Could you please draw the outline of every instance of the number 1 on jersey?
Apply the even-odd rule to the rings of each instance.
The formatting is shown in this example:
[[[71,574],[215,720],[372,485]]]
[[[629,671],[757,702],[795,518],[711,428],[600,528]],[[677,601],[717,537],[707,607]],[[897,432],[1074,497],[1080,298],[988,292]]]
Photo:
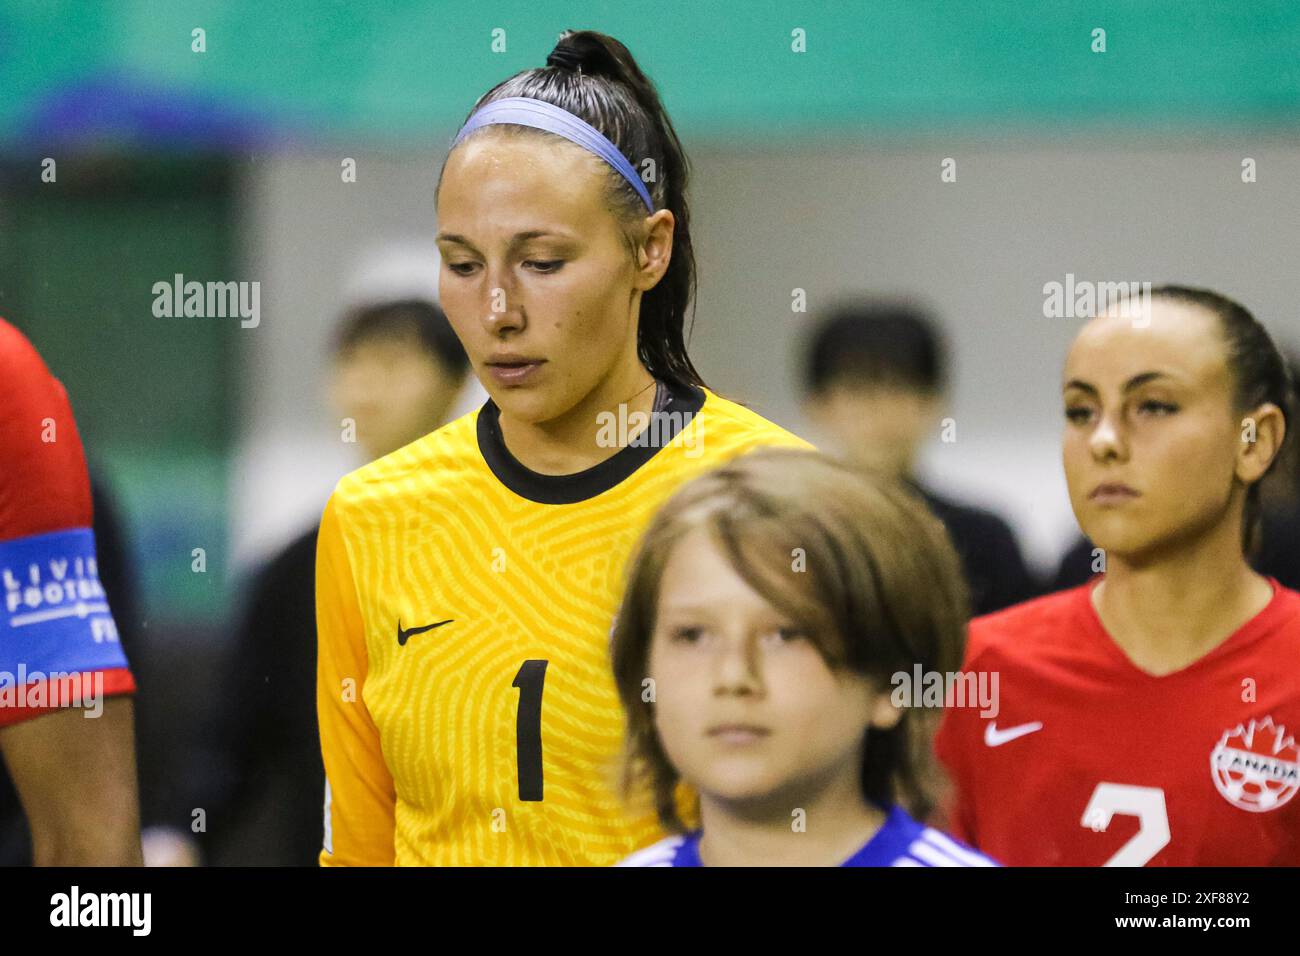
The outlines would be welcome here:
[[[517,711],[517,766],[520,800],[538,802],[543,801],[543,781],[541,727],[541,709],[547,660],[526,660],[521,666],[513,681],[512,686],[520,689]]]

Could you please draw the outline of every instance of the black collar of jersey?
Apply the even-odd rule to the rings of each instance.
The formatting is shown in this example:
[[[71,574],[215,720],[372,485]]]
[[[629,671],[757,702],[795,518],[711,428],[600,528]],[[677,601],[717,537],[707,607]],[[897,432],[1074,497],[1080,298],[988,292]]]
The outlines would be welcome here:
[[[499,409],[490,398],[482,405],[477,422],[477,439],[480,452],[489,468],[499,481],[517,495],[540,504],[572,504],[592,498],[618,485],[648,461],[678,433],[691,416],[699,412],[705,401],[705,393],[697,387],[668,385],[662,382],[657,385],[655,408],[674,413],[667,417],[661,445],[626,446],[607,459],[588,469],[568,475],[551,475],[535,472],[518,461],[505,445],[499,423]]]

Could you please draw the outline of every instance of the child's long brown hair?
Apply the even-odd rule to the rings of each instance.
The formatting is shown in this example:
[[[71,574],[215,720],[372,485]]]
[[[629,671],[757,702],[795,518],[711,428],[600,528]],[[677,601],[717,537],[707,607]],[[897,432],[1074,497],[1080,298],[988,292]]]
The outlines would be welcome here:
[[[666,756],[655,729],[653,705],[643,697],[662,574],[675,545],[695,528],[706,528],[739,575],[811,636],[830,667],[870,677],[880,692],[888,693],[894,673],[911,673],[918,662],[926,672],[953,673],[960,665],[969,605],[960,563],[945,529],[920,500],[891,481],[865,474],[813,451],[770,448],[748,454],[681,487],[653,519],[628,567],[626,592],[612,631],[613,673],[628,721],[623,781],[625,795],[648,785],[661,823],[671,831],[683,831],[678,773]],[[905,709],[896,728],[867,732],[862,782],[864,797],[884,807],[898,802],[923,820],[934,810],[938,768],[929,755],[934,715]]]

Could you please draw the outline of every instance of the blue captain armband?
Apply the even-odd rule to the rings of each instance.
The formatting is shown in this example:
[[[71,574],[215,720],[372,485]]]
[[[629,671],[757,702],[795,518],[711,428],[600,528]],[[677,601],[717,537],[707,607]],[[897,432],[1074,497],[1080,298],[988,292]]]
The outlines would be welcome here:
[[[0,547],[0,686],[20,685],[55,674],[126,669],[128,665],[98,572],[93,531],[83,527],[1,541]]]

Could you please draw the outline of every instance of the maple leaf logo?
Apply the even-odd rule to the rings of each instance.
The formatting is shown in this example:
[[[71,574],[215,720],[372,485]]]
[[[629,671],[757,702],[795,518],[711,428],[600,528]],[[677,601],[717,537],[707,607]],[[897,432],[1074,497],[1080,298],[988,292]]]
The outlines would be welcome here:
[[[1293,736],[1288,736],[1284,726],[1273,722],[1271,716],[1258,721],[1254,719],[1226,732],[1211,753],[1211,767],[1215,785],[1222,795],[1237,807],[1253,812],[1264,812],[1284,806],[1300,788],[1300,750]]]

